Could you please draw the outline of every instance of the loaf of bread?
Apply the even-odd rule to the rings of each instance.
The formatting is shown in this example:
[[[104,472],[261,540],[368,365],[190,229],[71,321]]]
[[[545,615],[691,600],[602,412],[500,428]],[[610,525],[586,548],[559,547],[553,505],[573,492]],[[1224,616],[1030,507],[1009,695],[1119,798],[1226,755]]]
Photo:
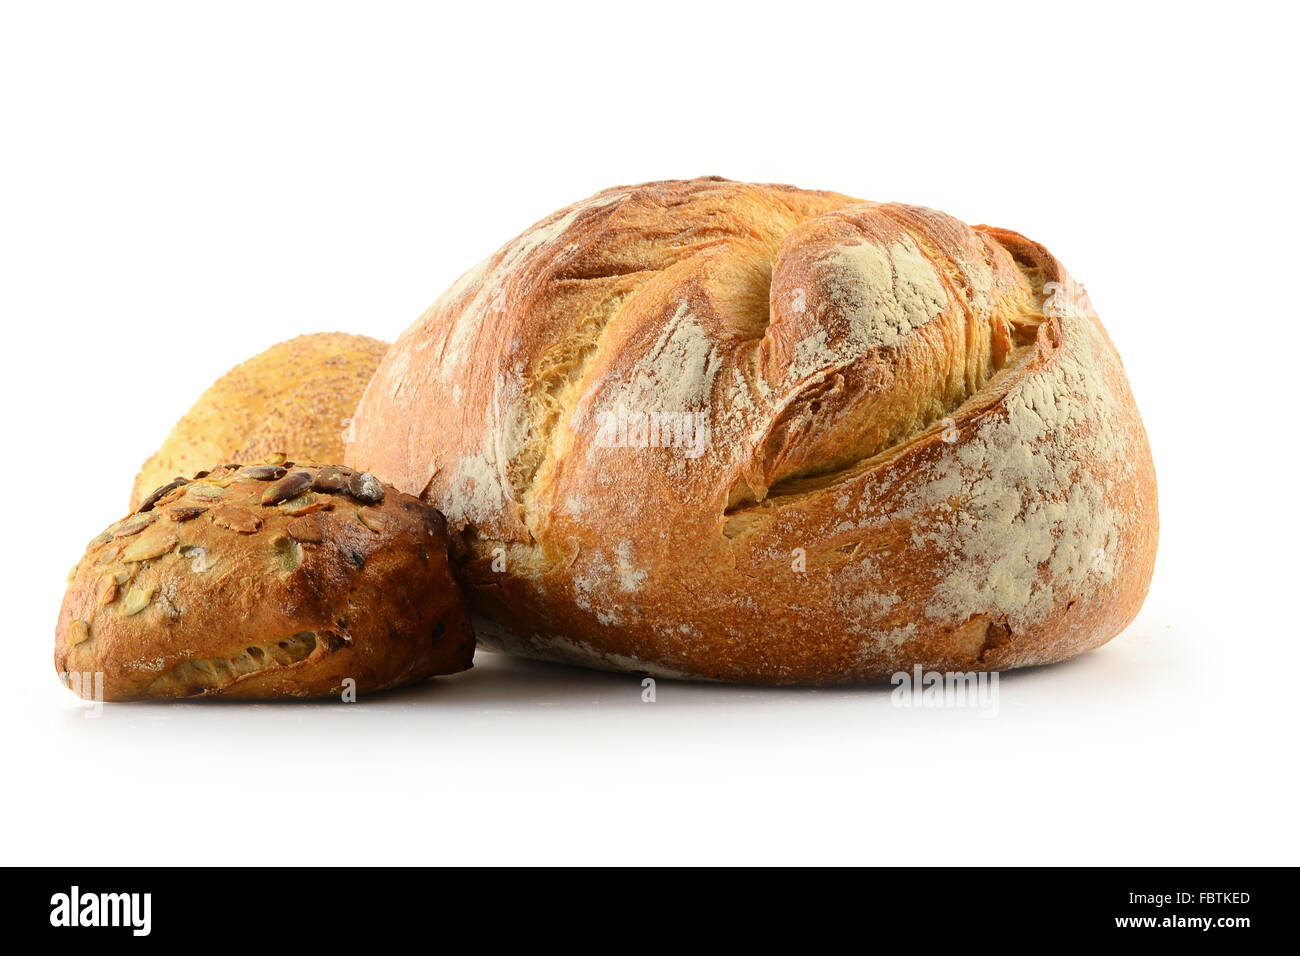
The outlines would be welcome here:
[[[475,644],[468,615],[448,564],[448,535],[442,516],[419,500],[385,487],[372,476],[341,467],[286,463],[245,466],[229,464],[167,483],[146,497],[137,510],[96,537],[71,575],[56,629],[55,665],[63,680],[86,697],[101,688],[106,701],[215,695],[240,698],[310,697],[389,688],[470,668]]]
[[[533,657],[664,676],[775,684],[822,684],[885,679],[899,670],[983,671],[1060,661],[1106,642],[1134,618],[1149,585],[1157,542],[1156,485],[1147,439],[1118,355],[1080,287],[1044,247],[1008,230],[967,224],[934,210],[785,187],[703,179],[611,189],[549,216],[462,277],[399,339],[380,364],[358,407],[345,460],[438,507],[464,535],[467,553],[460,571],[484,644]]]
[[[259,461],[278,451],[296,460],[342,462],[345,433],[359,397],[388,345],[369,337],[339,333],[302,335],[269,348],[223,375],[196,401],[136,477],[129,503],[133,510],[154,487],[221,461]]]

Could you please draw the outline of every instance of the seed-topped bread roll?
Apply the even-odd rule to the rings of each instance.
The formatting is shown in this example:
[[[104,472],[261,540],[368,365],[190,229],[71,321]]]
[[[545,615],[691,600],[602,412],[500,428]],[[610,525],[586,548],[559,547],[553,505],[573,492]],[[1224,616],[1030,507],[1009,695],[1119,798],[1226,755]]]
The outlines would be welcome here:
[[[1108,641],[1136,615],[1151,577],[1157,538],[1155,478],[1146,436],[1118,356],[1099,320],[1062,265],[1041,246],[1011,231],[967,224],[934,210],[798,189],[709,179],[612,189],[549,216],[462,277],[392,346],[359,403],[346,460],[437,506],[466,535],[470,553],[462,574],[486,644],[529,656],[661,675],[780,684],[878,680],[910,669],[990,670],[1062,660]]]
[[[218,695],[243,698],[307,697],[384,689],[470,668],[474,644],[466,610],[448,567],[446,526],[440,514],[417,499],[385,487],[371,475],[342,467],[269,462],[250,466],[226,465],[160,486],[133,513],[96,536],[71,576],[56,630],[55,669],[86,697],[92,693],[94,678],[74,681],[68,676],[102,673],[105,700]]]
[[[259,461],[277,451],[302,461],[343,461],[344,435],[357,402],[377,364],[388,348],[387,343],[363,336],[340,333],[321,333],[300,336],[275,345],[226,373],[203,393],[141,470],[134,483],[130,504],[133,509],[155,488],[177,476],[188,475],[219,461]]]

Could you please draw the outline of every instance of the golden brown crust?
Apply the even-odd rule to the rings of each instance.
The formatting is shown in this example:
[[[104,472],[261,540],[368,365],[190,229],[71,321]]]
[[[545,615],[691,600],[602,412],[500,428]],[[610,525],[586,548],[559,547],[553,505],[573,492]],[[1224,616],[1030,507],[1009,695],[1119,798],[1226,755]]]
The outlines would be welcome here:
[[[102,673],[105,700],[217,695],[242,699],[339,695],[349,677],[358,693],[398,686],[471,667],[474,640],[462,598],[448,566],[446,523],[434,509],[349,468],[288,463],[245,466],[230,464],[158,488],[136,511],[95,538],[71,576],[56,629],[55,664],[60,675]],[[89,679],[72,684],[88,697],[95,685]]]
[[[1137,614],[1152,573],[1157,533],[1155,477],[1145,434],[1117,354],[1079,287],[1044,248],[1012,232],[965,224],[933,210],[765,185],[698,180],[613,189],[550,216],[463,277],[400,338],[380,365],[360,403],[346,460],[437,506],[468,538],[462,576],[485,644],[530,656],[661,675],[768,683],[831,683],[882,679],[902,669],[987,670],[1058,661],[1106,642]]]
[[[321,333],[300,336],[275,345],[226,373],[203,393],[141,470],[134,483],[130,503],[133,510],[149,491],[177,476],[188,475],[217,461],[259,461],[278,451],[296,460],[343,461],[344,433],[357,402],[388,344],[373,338],[342,333]]]

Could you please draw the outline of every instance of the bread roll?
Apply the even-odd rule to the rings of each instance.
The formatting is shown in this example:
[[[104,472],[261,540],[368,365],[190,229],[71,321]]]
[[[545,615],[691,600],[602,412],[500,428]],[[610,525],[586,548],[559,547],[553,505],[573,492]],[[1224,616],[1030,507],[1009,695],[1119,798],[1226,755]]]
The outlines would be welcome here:
[[[1148,444],[1119,356],[1080,288],[1047,249],[1011,231],[966,224],[935,210],[785,187],[705,179],[612,189],[551,215],[466,274],[405,332],[380,364],[359,405],[346,460],[437,506],[466,535],[468,554],[461,571],[484,644],[527,656],[654,675],[771,684],[823,684],[880,680],[915,666],[943,671],[997,670],[1062,660],[1110,640],[1134,617],[1149,586],[1157,540],[1156,484]]]
[[[260,461],[278,450],[293,459],[329,462],[343,461],[344,431],[368,380],[388,346],[370,337],[340,333],[320,333],[300,336],[274,346],[224,374],[195,403],[137,475],[129,504],[134,510],[150,491],[175,477],[189,474],[220,461]]]
[[[448,566],[446,525],[438,513],[417,500],[382,486],[374,477],[344,468],[287,463],[243,467],[231,464],[165,485],[146,498],[139,509],[95,538],[71,576],[56,629],[55,665],[62,678],[86,697],[95,692],[94,677],[69,677],[102,673],[104,700],[215,696],[242,698],[306,697],[378,690],[470,668],[474,645],[468,615]]]

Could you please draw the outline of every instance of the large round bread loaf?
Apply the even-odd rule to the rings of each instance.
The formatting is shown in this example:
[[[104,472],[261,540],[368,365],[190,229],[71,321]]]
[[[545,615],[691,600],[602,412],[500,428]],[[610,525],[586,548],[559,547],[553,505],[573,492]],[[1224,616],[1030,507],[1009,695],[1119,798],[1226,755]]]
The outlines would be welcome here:
[[[469,549],[460,569],[486,645],[534,657],[661,675],[768,683],[875,681],[902,669],[991,670],[1063,660],[1108,641],[1132,619],[1145,596],[1157,546],[1156,486],[1148,443],[1117,353],[1078,286],[1045,248],[1008,230],[965,224],[937,211],[784,187],[702,179],[608,190],[550,216],[466,274],[400,338],[381,363],[359,406],[346,461],[436,505],[464,533]]]

